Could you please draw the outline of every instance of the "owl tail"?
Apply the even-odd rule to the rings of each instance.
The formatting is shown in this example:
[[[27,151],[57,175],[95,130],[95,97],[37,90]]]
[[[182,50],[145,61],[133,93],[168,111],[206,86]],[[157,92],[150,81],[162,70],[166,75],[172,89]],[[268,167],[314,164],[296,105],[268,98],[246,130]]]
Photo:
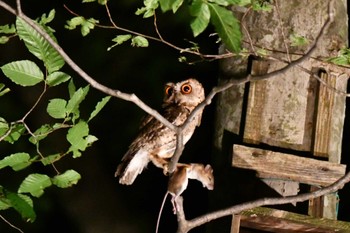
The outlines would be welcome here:
[[[115,173],[115,177],[119,176],[119,182],[120,184],[131,185],[134,181],[136,179],[137,175],[141,173],[145,167],[146,167],[150,160],[147,152],[141,150],[136,153],[137,154],[131,155],[125,155],[123,159],[121,164],[119,164]]]

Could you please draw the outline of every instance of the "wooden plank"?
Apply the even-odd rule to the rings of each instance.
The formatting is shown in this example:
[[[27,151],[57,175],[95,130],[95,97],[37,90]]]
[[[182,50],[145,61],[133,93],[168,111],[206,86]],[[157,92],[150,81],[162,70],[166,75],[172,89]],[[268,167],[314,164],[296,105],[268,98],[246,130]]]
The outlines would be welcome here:
[[[278,77],[252,83],[250,85],[246,115],[246,119],[244,133],[244,142],[257,144],[262,142],[266,144],[283,148],[288,148],[296,150],[308,151],[312,150],[312,144],[313,122],[315,110],[315,101],[316,89],[315,80],[305,73],[300,72],[297,68],[291,68],[290,72],[278,76]],[[286,65],[275,62],[269,65],[268,70],[270,72],[279,69]]]
[[[312,150],[314,156],[327,158],[331,162],[340,163],[341,159],[341,146],[343,126],[344,122],[345,98],[337,93],[332,89],[329,86],[336,88],[339,90],[346,91],[347,83],[347,79],[337,73],[328,71],[328,73],[322,71],[319,75],[323,82],[319,84],[316,103],[317,107],[316,109],[315,128],[313,148]],[[337,213],[336,208],[337,202],[337,198],[336,194],[328,194],[328,195],[314,199],[309,201],[309,215],[316,217],[324,217],[332,219],[337,219]],[[311,187],[311,190],[315,190],[320,187]]]
[[[242,168],[256,170],[257,172],[265,177],[296,181],[302,183],[324,186],[330,185],[342,177],[345,173],[346,166],[341,164],[332,163],[327,161],[320,161],[315,159],[305,158],[288,154],[276,152],[239,145],[233,145],[233,153],[232,166]]]
[[[249,90],[248,103],[246,113],[246,122],[244,132],[244,141],[248,143],[260,143],[262,135],[260,131],[261,121],[262,123],[261,114],[265,106],[266,81],[261,81],[255,82],[250,83]],[[257,75],[266,74],[268,70],[268,61],[256,61],[256,60],[252,62],[252,68],[251,75]]]
[[[241,226],[250,228],[279,233],[309,232],[326,233],[335,232],[350,233],[350,223],[348,222],[339,221],[322,218],[315,218],[310,216],[279,210],[263,207],[259,207],[241,212]]]
[[[333,112],[334,98],[335,92],[328,87],[324,85],[319,85],[319,91],[317,105],[317,115],[316,122],[314,143],[313,154],[316,156],[324,157],[328,158],[329,145],[331,138],[330,139],[331,125]],[[328,85],[334,87],[336,83],[336,77],[329,76],[322,71],[320,76],[323,81]]]
[[[233,214],[232,217],[231,229],[230,233],[239,233],[240,231],[240,227],[241,215],[239,214]]]

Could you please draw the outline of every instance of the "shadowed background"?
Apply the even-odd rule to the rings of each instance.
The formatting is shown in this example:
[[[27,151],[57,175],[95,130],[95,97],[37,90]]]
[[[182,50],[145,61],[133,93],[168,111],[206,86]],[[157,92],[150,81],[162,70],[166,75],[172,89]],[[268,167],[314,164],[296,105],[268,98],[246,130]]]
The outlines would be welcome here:
[[[25,223],[15,211],[11,210],[1,213],[13,223],[28,233],[54,232],[79,233],[121,232],[125,233],[154,232],[160,206],[166,191],[167,179],[160,170],[151,165],[136,180],[132,186],[122,186],[114,176],[115,168],[138,131],[139,123],[145,113],[134,104],[113,97],[103,110],[90,124],[90,133],[100,139],[77,160],[67,156],[55,165],[62,172],[69,168],[79,172],[82,178],[75,187],[64,189],[52,187],[45,190],[45,194],[38,200],[33,197],[38,219],[34,223]],[[192,77],[197,78],[204,86],[207,94],[216,83],[219,71],[217,61],[197,63],[193,65],[178,62],[178,57],[184,55],[162,43],[151,41],[149,48],[132,48],[128,42],[107,52],[107,48],[113,44],[111,40],[117,35],[126,33],[117,30],[96,28],[87,37],[82,37],[79,29],[72,31],[64,30],[64,21],[74,17],[63,5],[78,14],[87,18],[92,17],[99,19],[101,24],[109,24],[104,7],[94,3],[86,4],[68,1],[45,2],[37,0],[23,1],[23,10],[28,16],[35,18],[56,8],[56,19],[50,24],[56,31],[56,38],[65,51],[79,66],[100,83],[127,93],[134,93],[147,104],[156,109],[160,107],[163,96],[163,85],[169,81],[175,82]],[[205,109],[201,125],[187,145],[180,161],[187,162],[211,163],[212,139],[214,123],[214,103]],[[16,86],[0,74],[0,82],[5,83],[12,91],[0,99],[0,115],[10,121],[14,121],[22,117],[32,106],[42,91],[42,86],[24,88]],[[141,7],[142,1],[119,0],[109,2],[111,13],[117,25],[145,34],[156,36],[152,20],[133,15],[137,8]],[[181,47],[190,47],[191,43],[183,38],[193,39],[190,29],[186,23],[190,14],[183,9],[178,17],[173,17],[171,13],[157,15],[159,29],[165,39]],[[203,188],[199,182],[191,181],[188,188],[184,193],[184,207],[188,219],[207,212],[207,200],[209,191]],[[33,130],[45,122],[53,122],[46,112],[47,101],[52,98],[68,98],[67,84],[59,87],[50,89],[41,103],[29,117],[27,122]],[[0,170],[0,183],[15,191],[26,175],[32,172],[45,173],[51,176],[55,175],[54,169],[36,164],[31,168],[18,172],[13,172],[8,168]],[[14,60],[30,59],[41,65],[35,57],[31,55],[17,38],[13,38],[8,44],[0,45],[0,66]],[[58,133],[44,141],[43,150],[49,153],[64,151],[68,145],[63,134]],[[170,200],[168,200],[163,211],[160,232],[176,232],[176,217],[172,214]],[[83,118],[87,118],[95,105],[104,95],[96,90],[91,89],[86,100],[81,104]],[[197,40],[204,53],[216,54],[218,49],[215,37],[209,37],[210,29]],[[15,152],[27,150],[35,153],[35,148],[23,140],[14,146],[1,142],[1,157]],[[339,216],[342,220],[350,220],[347,199],[349,192],[346,188],[339,193],[345,197],[340,199],[344,205],[340,205]],[[65,64],[63,70],[72,76],[77,87],[88,85]],[[14,22],[14,17],[1,9],[0,25]],[[17,232],[4,223],[0,220],[0,232]],[[344,141],[349,137],[349,117],[346,118],[344,133]],[[343,163],[348,164],[349,156],[343,156]],[[189,56],[188,61],[199,60],[198,57]],[[349,154],[349,149],[344,146],[343,155]],[[203,227],[191,232],[205,232]]]

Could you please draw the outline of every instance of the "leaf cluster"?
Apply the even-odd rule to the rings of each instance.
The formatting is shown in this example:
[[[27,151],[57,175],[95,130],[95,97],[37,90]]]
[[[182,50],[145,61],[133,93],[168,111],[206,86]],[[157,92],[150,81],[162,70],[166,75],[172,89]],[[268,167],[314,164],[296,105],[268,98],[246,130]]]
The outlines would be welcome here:
[[[28,50],[37,60],[19,60],[2,65],[0,69],[5,76],[14,83],[25,88],[40,84],[44,87],[42,94],[34,104],[31,110],[25,114],[21,120],[9,120],[0,116],[0,142],[14,144],[21,138],[27,141],[28,145],[32,145],[33,150],[16,152],[0,158],[0,172],[6,172],[10,168],[15,172],[25,169],[36,163],[40,163],[44,166],[52,166],[57,174],[52,177],[46,174],[32,173],[26,176],[20,184],[16,192],[9,190],[0,183],[0,211],[13,208],[27,221],[33,222],[36,217],[32,197],[40,197],[46,188],[53,186],[61,188],[67,188],[76,184],[81,177],[79,173],[73,169],[69,169],[62,173],[56,169],[54,163],[66,156],[70,155],[74,158],[80,157],[85,150],[98,139],[89,133],[89,124],[109,101],[110,97],[106,97],[97,103],[87,119],[83,119],[80,114],[80,107],[89,92],[89,86],[77,88],[71,76],[61,70],[66,62],[57,51],[48,43],[46,39],[21,18],[17,18],[14,25],[0,26],[0,33],[13,33],[22,41]],[[68,147],[64,152],[63,148],[55,153],[46,153],[42,146],[46,138],[51,136],[57,130],[65,131]],[[26,121],[27,117],[38,104],[46,104],[46,112],[53,119],[48,123],[42,122],[41,126],[32,131]],[[42,103],[42,97],[48,90],[67,83],[68,99],[58,98],[51,99],[46,103]],[[44,14],[34,22],[56,41],[54,30],[47,25],[56,17],[53,9],[48,15]],[[4,84],[0,83],[0,97],[11,91]],[[42,64],[36,64],[38,59]]]
[[[209,24],[213,25],[220,38],[225,44],[227,48],[233,52],[240,52],[241,34],[239,22],[233,14],[227,7],[231,5],[239,5],[243,2],[239,0],[192,0],[188,1],[182,0],[177,0],[173,1],[167,0],[145,0],[143,7],[139,8],[136,12],[137,15],[141,15],[145,18],[153,16],[157,8],[160,8],[162,12],[172,11],[175,14],[181,6],[186,6],[193,18],[190,25],[194,37],[196,37],[206,30]]]

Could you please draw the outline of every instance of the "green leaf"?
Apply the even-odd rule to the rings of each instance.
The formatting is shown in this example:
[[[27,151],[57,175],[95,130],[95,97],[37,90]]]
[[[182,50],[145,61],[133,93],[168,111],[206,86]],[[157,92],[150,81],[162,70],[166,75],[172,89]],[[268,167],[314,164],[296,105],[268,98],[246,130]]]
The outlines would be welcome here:
[[[71,98],[68,102],[66,108],[66,114],[68,115],[72,113],[76,116],[73,117],[77,118],[79,115],[79,107],[80,103],[84,100],[89,90],[89,86],[87,86],[83,88],[79,88],[76,92],[75,91]]]
[[[202,33],[207,27],[210,21],[210,11],[208,5],[201,0],[194,0],[191,5],[190,8],[190,14],[196,18],[190,24],[194,37],[195,37]]]
[[[43,61],[45,66],[47,69],[49,74],[60,69],[65,63],[63,59],[60,55],[46,40],[43,36],[42,36],[28,24],[18,17],[16,23],[17,32],[19,36],[24,42],[29,51],[38,58]],[[50,36],[53,37],[53,33],[49,32]],[[55,38],[51,38],[55,40]],[[41,27],[40,25],[37,26]]]
[[[172,5],[172,9],[173,13],[176,13],[177,11],[183,3],[183,0],[175,0],[173,4]]]
[[[88,135],[88,137],[87,135],[85,139],[86,141],[88,146],[90,146],[99,139],[93,135]]]
[[[148,47],[149,44],[147,39],[144,37],[140,36],[136,36],[132,38],[131,43],[132,46],[141,47]]]
[[[252,0],[252,7],[254,11],[264,11],[269,12],[273,9],[273,5],[268,1]]]
[[[210,10],[211,16],[211,21],[220,37],[228,49],[233,52],[239,52],[241,44],[241,37],[240,26],[238,20],[234,17],[233,13],[229,10],[216,4],[209,3],[208,6]]]
[[[7,156],[1,160],[0,161],[0,169],[5,168],[3,167],[9,166],[15,171],[17,171],[23,169],[31,164],[30,159],[30,155],[27,153],[16,153],[9,156]]]
[[[85,20],[84,17],[80,16],[76,16],[78,17],[73,17],[72,19],[68,20],[66,25],[65,26],[66,29],[72,30],[76,28],[76,27],[81,25],[84,21]]]
[[[52,87],[52,86],[56,86],[64,82],[68,81],[71,77],[71,76],[65,73],[60,71],[56,71],[48,75],[46,81],[48,85]]]
[[[0,210],[5,210],[12,207],[10,202],[11,201],[1,195],[0,196]]]
[[[41,140],[47,137],[49,133],[53,131],[53,128],[48,124],[44,124],[33,133],[33,134],[29,139],[30,142],[34,144],[36,144]]]
[[[116,37],[112,39],[112,41],[117,43],[119,45],[130,39],[132,37],[131,34],[127,34],[123,35],[119,35]]]
[[[18,194],[6,191],[5,194],[5,196],[7,200],[14,209],[21,215],[23,219],[30,222],[34,222],[36,218],[36,216],[35,212],[33,208],[32,200],[27,196],[26,195]]]
[[[33,86],[39,83],[44,80],[44,76],[40,69],[34,62],[27,60],[23,60],[21,61],[17,61],[6,64],[1,67],[2,70],[6,77],[7,77],[12,81],[17,84],[23,86]]]
[[[159,0],[159,4],[162,11],[162,12],[166,12],[170,10],[172,10],[172,5],[174,1],[172,0]]]
[[[0,117],[0,137],[1,137],[7,133],[9,129],[9,125],[4,118]]]
[[[350,63],[350,48],[347,48],[345,47],[339,50],[341,51],[338,52],[338,56],[334,57],[331,57],[326,60],[330,62],[331,62],[337,65],[349,65]]]
[[[11,133],[3,140],[6,141],[12,144],[20,138],[20,137],[25,131],[26,130],[24,125],[22,124],[15,124],[11,129]]]
[[[98,3],[101,5],[106,5],[108,1],[109,0],[98,0]]]
[[[53,178],[52,179],[52,183],[58,187],[63,188],[67,188],[78,183],[78,181],[81,177],[79,173],[73,170],[67,170],[62,174],[58,175]]]
[[[114,47],[119,45],[125,42],[131,38],[132,37],[131,34],[126,34],[124,35],[119,35],[112,39],[113,42],[115,42],[115,44],[107,48],[107,51],[109,51]]]
[[[4,44],[8,42],[10,38],[7,36],[1,36],[0,39],[0,44]]]
[[[83,121],[78,122],[78,123],[68,130],[67,139],[71,146],[69,150],[73,152],[73,158],[80,157],[81,155],[80,151],[85,151],[85,150],[89,145],[88,141],[86,139],[87,135],[88,137],[89,131],[88,124]]]
[[[94,111],[90,114],[90,116],[88,120],[88,122],[94,118],[102,109],[108,102],[110,100],[111,96],[106,96],[108,97],[104,97],[100,102],[99,101],[95,107]]]
[[[12,23],[11,25],[7,24],[8,25],[1,25],[0,28],[0,33],[9,34],[14,34],[16,33],[16,29],[14,25]]]
[[[215,3],[221,6],[225,6],[225,7],[231,4],[235,4],[236,5],[238,1],[232,0],[234,1],[230,0],[232,1],[228,0],[210,0],[210,2]]]
[[[59,154],[52,154],[54,155],[50,155],[45,157],[40,160],[41,162],[44,166],[52,164],[57,161],[61,158],[61,155]]]
[[[72,30],[76,28],[77,26],[81,26],[81,33],[84,37],[85,36],[89,34],[91,29],[94,29],[95,24],[99,22],[99,21],[93,18],[85,19],[85,18],[81,16],[77,16],[68,21],[67,20],[67,25],[64,27],[70,30]]]
[[[71,79],[68,85],[69,96],[71,99],[73,95],[76,91],[76,88],[74,83],[73,80],[74,79]]]
[[[52,185],[52,183],[50,179],[47,175],[34,173],[36,174],[31,174],[27,176],[21,184],[18,190],[19,193],[30,193],[31,195],[35,197],[39,197],[44,193],[44,189]]]
[[[0,84],[0,97],[4,95],[10,91],[10,89],[9,88],[5,88],[5,84],[1,83]],[[1,132],[0,134],[1,136]]]
[[[66,111],[67,113],[66,105],[67,107],[67,101],[63,99],[55,98],[57,99],[52,99],[50,100],[46,110],[47,110],[47,113],[52,117],[56,119],[65,119],[67,116]]]
[[[45,12],[41,17],[39,21],[40,24],[44,25],[49,23],[52,22],[53,18],[54,20],[55,14],[55,9],[52,9],[47,16]]]
[[[81,32],[83,36],[85,36],[89,34],[90,32],[90,30],[94,29],[95,24],[99,22],[99,21],[92,18],[89,18],[89,19],[83,22],[81,26]]]
[[[137,9],[136,13],[134,14],[139,15],[143,14],[143,17],[146,18],[153,16],[155,11],[158,7],[159,6],[158,1],[160,0],[144,0],[144,7]]]
[[[293,33],[293,34],[290,35],[291,46],[303,46],[308,44],[309,42],[307,38],[306,37],[297,35]]]

